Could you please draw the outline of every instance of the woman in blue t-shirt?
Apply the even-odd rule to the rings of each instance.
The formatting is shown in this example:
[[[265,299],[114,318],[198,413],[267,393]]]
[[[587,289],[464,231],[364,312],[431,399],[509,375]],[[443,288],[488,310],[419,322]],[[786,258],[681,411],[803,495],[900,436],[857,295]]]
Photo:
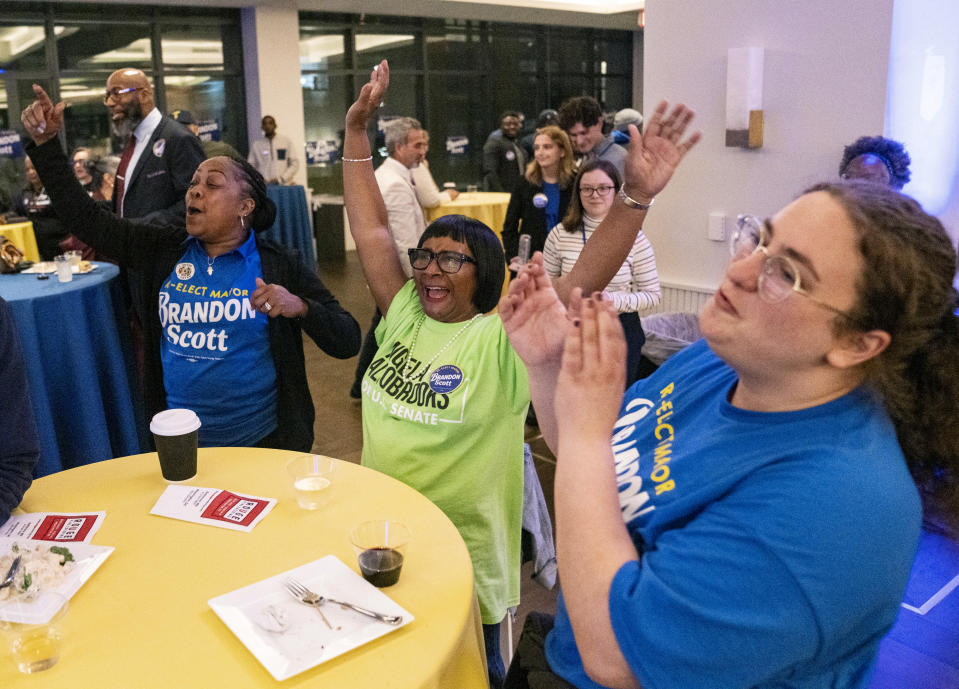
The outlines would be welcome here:
[[[699,317],[704,337],[621,395],[624,341],[611,304],[573,294],[570,326],[538,259],[517,277],[499,311],[514,347],[527,364],[542,432],[557,455],[555,494],[558,566],[563,589],[554,623],[539,616],[530,619],[505,687],[524,687],[531,672],[555,676],[545,687],[867,688],[881,639],[896,620],[920,534],[920,494],[932,513],[959,524],[959,380],[953,371],[959,356],[959,325],[954,315],[956,253],[941,224],[913,200],[876,183],[818,184],[768,220],[741,217],[724,278]],[[548,349],[540,345],[542,331],[565,330],[565,345]],[[546,666],[536,662],[536,647],[546,633]]]
[[[576,173],[571,145],[566,132],[556,126],[551,125],[539,129],[534,139],[534,158],[527,166],[524,177],[512,192],[501,235],[505,254],[508,262],[517,256],[519,237],[520,233],[530,235],[530,249],[527,259],[536,251],[542,251],[547,236],[552,229],[564,216],[570,203],[572,183]]]
[[[277,214],[261,176],[247,161],[220,156],[201,162],[187,188],[185,227],[127,221],[101,208],[83,190],[68,166],[56,136],[62,122],[63,103],[54,106],[41,88],[34,85],[37,101],[24,110],[21,120],[34,142],[27,144],[59,217],[67,219],[69,229],[82,241],[129,268],[139,313],[146,314],[144,380],[145,405],[149,416],[169,407],[192,408],[202,421],[198,439],[202,446],[260,446],[309,452],[313,441],[314,409],[306,379],[302,332],[310,336],[323,351],[340,359],[354,356],[360,347],[359,328],[298,253],[259,238],[257,233],[271,227]]]

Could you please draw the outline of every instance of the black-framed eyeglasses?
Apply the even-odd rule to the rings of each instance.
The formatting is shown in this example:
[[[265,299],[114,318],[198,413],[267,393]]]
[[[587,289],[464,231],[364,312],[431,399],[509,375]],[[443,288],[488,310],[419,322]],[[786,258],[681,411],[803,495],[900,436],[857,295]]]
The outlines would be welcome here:
[[[580,192],[581,194],[588,197],[595,195],[602,196],[606,196],[616,188],[611,185],[600,185],[598,186],[580,186]]]
[[[730,238],[729,249],[734,261],[742,260],[760,251],[766,256],[758,282],[759,296],[768,303],[778,303],[784,300],[793,292],[800,294],[816,304],[850,320],[855,320],[852,315],[825,302],[812,295],[802,287],[800,273],[794,261],[787,256],[771,254],[767,248],[771,232],[769,219],[762,221],[752,215],[739,215],[737,219],[737,229]]]
[[[130,87],[124,88],[114,87],[106,90],[103,99],[103,103],[106,105],[111,98],[117,100],[121,95],[137,91],[142,89],[145,87]]]
[[[440,270],[445,273],[452,274],[458,273],[465,261],[478,266],[476,259],[462,253],[450,251],[442,251],[435,253],[431,249],[421,248],[409,248],[408,253],[412,268],[419,270],[426,270],[431,262],[435,259]]]

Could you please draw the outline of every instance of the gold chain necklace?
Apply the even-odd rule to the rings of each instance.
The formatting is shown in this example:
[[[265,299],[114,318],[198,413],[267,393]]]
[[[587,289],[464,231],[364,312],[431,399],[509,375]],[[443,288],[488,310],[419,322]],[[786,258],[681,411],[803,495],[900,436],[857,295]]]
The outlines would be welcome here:
[[[412,342],[409,348],[405,363],[399,372],[400,378],[405,382],[412,382],[410,377],[412,353],[415,348],[422,325],[426,318],[425,312],[418,321],[416,325]],[[428,371],[430,367],[439,356],[463,333],[478,319],[484,315],[479,313],[471,318],[433,355],[423,368],[423,370]]]

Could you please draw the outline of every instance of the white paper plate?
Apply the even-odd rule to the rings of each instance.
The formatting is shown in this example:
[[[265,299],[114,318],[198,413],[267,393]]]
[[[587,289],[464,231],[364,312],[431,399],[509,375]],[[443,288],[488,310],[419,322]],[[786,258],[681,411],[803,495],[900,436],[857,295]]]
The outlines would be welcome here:
[[[55,263],[51,261],[33,263],[34,265],[20,272],[24,274],[37,274],[35,273],[49,274],[56,273]],[[94,271],[99,267],[92,262],[89,267],[83,270],[78,266],[72,266],[72,274],[85,274]]]
[[[335,556],[331,555],[209,600],[208,604],[221,619],[276,680],[284,680],[369,642],[408,624],[414,619],[412,615],[358,575]],[[403,622],[395,626],[386,624],[331,603],[323,605],[323,612],[333,628],[327,628],[316,609],[296,601],[285,589],[283,585],[288,578],[293,578],[314,592],[383,613],[403,616]],[[274,624],[277,617],[285,622],[284,631],[268,631],[262,624]]]
[[[47,543],[51,546],[60,546],[68,548],[74,557],[75,565],[60,585],[50,590],[70,599],[100,566],[115,549],[111,546],[98,546],[80,542],[61,543],[50,541],[38,541],[0,537],[0,552],[5,553],[9,551],[13,544],[17,543],[25,548]],[[52,598],[42,599],[26,604],[19,599],[0,601],[0,620],[35,624],[47,622],[56,611],[56,607],[51,607]]]

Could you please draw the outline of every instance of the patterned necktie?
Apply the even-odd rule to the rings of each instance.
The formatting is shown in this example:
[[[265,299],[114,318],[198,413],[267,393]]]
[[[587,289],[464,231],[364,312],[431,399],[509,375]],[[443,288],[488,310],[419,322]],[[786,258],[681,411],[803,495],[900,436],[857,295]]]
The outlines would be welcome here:
[[[114,200],[114,206],[119,216],[123,217],[123,197],[125,189],[125,179],[128,165],[133,153],[136,143],[136,139],[135,135],[131,135],[128,140],[121,157],[115,177]]]

